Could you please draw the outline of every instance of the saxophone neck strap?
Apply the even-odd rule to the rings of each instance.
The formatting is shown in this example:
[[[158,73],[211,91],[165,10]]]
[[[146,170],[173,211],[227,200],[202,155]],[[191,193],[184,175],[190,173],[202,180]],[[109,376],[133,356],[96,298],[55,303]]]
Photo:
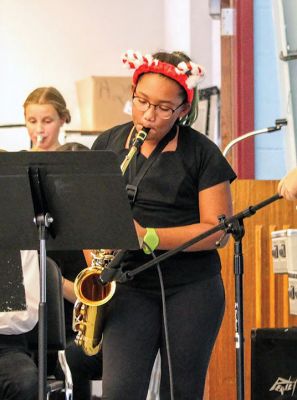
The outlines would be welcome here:
[[[133,158],[129,166],[129,184],[126,185],[126,189],[131,207],[135,203],[139,184],[149,169],[169,142],[175,137],[178,131],[178,126],[174,125],[170,132],[165,135],[158,144],[151,154],[140,167],[139,171],[137,171],[137,155]]]

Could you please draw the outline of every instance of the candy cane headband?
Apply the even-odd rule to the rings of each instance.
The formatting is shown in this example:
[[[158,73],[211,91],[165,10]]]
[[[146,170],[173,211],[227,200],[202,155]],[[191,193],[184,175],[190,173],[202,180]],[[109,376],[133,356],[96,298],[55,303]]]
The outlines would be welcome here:
[[[194,94],[194,90],[193,90],[204,77],[205,73],[203,68],[199,65],[192,62],[181,62],[175,67],[174,65],[155,59],[150,55],[142,55],[141,53],[129,50],[122,56],[122,61],[127,69],[135,69],[133,76],[133,82],[136,86],[139,76],[144,73],[151,72],[162,74],[178,82],[185,90],[187,94],[187,99],[190,104],[192,102]]]

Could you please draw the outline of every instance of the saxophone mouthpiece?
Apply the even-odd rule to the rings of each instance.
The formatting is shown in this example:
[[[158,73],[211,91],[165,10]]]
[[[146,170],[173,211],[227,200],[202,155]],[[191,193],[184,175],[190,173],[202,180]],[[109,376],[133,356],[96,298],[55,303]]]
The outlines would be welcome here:
[[[123,175],[124,175],[132,159],[139,150],[146,138],[150,129],[150,128],[143,127],[140,131],[136,133],[135,137],[133,138],[132,145],[128,153],[125,158],[120,167]]]
[[[149,133],[150,129],[151,128],[145,127],[144,127],[137,133],[140,134],[141,133],[145,135],[146,137],[148,133]]]
[[[37,135],[37,144],[38,144],[42,143],[43,139],[43,136],[41,135]]]
[[[150,128],[144,127],[139,131],[138,131],[135,137],[132,145],[138,147],[142,145],[146,138],[150,130]]]

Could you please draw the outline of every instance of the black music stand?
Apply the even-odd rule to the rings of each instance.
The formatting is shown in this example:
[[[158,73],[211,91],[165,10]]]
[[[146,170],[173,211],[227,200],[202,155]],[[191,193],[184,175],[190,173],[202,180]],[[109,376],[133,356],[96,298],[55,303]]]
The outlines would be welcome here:
[[[124,182],[117,157],[114,153],[108,151],[76,152],[22,152],[2,153],[0,159],[0,248],[26,250],[40,250],[40,291],[38,349],[39,400],[46,399],[46,381],[47,373],[46,350],[47,346],[46,329],[46,250],[74,250],[95,248],[138,249],[139,245],[125,188]]]

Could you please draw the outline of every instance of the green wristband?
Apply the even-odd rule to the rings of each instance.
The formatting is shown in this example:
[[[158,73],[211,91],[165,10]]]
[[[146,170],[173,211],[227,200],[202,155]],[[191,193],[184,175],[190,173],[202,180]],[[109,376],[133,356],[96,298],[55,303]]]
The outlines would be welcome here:
[[[144,241],[143,246],[143,250],[145,254],[151,254],[158,246],[160,241],[155,228],[146,228],[146,233],[143,239]]]

